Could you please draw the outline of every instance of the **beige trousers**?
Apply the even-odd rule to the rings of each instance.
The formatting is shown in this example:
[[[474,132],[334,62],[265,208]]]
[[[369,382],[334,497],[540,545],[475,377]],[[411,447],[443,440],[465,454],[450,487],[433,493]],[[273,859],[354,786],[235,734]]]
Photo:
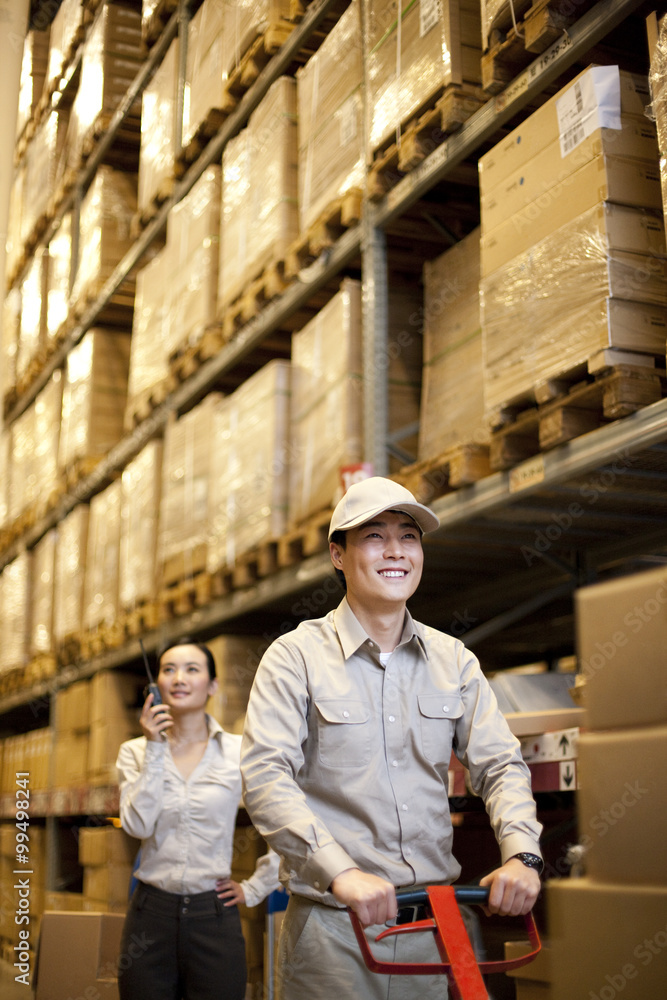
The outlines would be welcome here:
[[[277,980],[277,1000],[447,1000],[447,976],[392,976],[370,972],[365,965],[347,912],[322,905],[298,896],[291,896],[280,935]],[[375,957],[385,961],[439,962],[440,958],[432,935],[427,933],[406,935],[377,943],[373,939],[383,928],[379,926],[368,928],[366,934]]]

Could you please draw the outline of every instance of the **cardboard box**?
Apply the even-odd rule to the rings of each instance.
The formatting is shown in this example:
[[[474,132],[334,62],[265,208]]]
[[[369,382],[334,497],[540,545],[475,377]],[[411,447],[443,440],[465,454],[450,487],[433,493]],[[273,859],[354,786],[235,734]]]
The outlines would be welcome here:
[[[120,478],[91,499],[87,551],[87,559],[84,586],[83,627],[87,630],[93,630],[104,625],[112,625],[119,616],[119,573],[122,484]]]
[[[79,861],[82,866],[92,867],[103,866],[110,864],[132,867],[140,846],[140,842],[115,826],[85,827],[79,828]]]
[[[505,178],[491,187],[485,182],[481,192],[481,221],[483,234],[487,234],[532,203],[542,199],[550,199],[553,189],[566,185],[572,175],[598,157],[646,160],[654,169],[660,159],[654,127],[646,118],[642,121],[627,116],[621,118],[622,129],[600,129],[590,135],[565,156],[561,156],[560,141],[558,137],[527,162],[523,163]]]
[[[621,996],[626,1000],[647,1000],[666,996],[667,987],[667,887],[627,886],[595,882],[587,878],[571,879],[547,882],[545,890],[552,957],[552,1000],[605,1000]]]
[[[90,681],[85,679],[76,682],[65,688],[56,691],[55,702],[56,709],[55,718],[56,734],[66,734],[72,732],[88,732],[90,721]]]
[[[84,867],[83,884],[83,892],[85,897],[90,900],[98,900],[113,905],[119,904],[127,905],[129,898],[132,873],[132,863],[121,864],[116,862],[109,862],[103,865],[88,866]]]
[[[69,1000],[74,997],[89,996],[93,990],[95,996],[104,1000],[118,1000],[117,972],[124,916],[119,914],[45,912],[42,918],[36,974],[35,1000]]]
[[[584,71],[479,159],[480,183],[484,191],[491,190],[533,158],[560,136],[561,130],[558,114],[558,102],[575,93],[577,87],[583,87],[588,91],[589,101],[588,112],[603,105],[606,111],[612,107],[624,116],[631,116],[647,125],[645,110],[650,101],[650,95],[647,76],[618,70],[616,66],[598,67],[589,67]],[[593,123],[601,119],[590,116]]]
[[[419,439],[419,459],[434,458],[451,446],[471,443],[488,445],[489,433],[484,421],[482,337],[479,295],[480,263],[480,232],[478,228],[435,260],[425,262],[424,269],[424,361],[422,384]],[[462,384],[466,385],[466,392],[461,392]]]
[[[565,730],[556,731],[521,737],[520,742],[523,759],[528,763],[533,763],[549,761],[574,760],[577,756],[577,748],[579,737],[579,728],[573,728]]]
[[[580,672],[585,676],[584,699],[588,726],[593,729],[613,729],[623,727],[648,726],[667,722],[667,686],[665,682],[665,647],[667,640],[667,569],[659,567],[645,572],[603,582],[578,590],[575,596],[577,643]]]
[[[53,778],[53,788],[75,788],[87,785],[88,781],[88,755],[89,733],[75,733],[59,734],[56,739],[54,747]]]
[[[114,669],[97,671],[90,679],[90,721],[91,727],[104,722],[136,723],[143,700],[141,693],[145,683],[144,677],[131,673]]]
[[[579,742],[579,787],[578,806],[580,841],[587,849],[585,859],[587,875],[602,882],[667,886],[667,853],[664,849],[663,819],[667,812],[667,784],[663,778],[667,769],[667,725],[603,732],[582,732]]]
[[[161,493],[163,444],[161,440],[154,440],[147,443],[140,453],[124,468],[122,475],[122,516],[120,550],[120,578],[119,583],[121,608],[125,611],[131,611],[138,605],[156,599],[158,588],[157,541]]]
[[[549,235],[605,201],[642,208],[657,210],[662,208],[659,164],[625,158],[599,156],[586,164],[492,230],[482,232],[482,275],[486,276],[503,264],[529,249]]]
[[[91,727],[87,763],[87,776],[90,783],[96,786],[117,784],[117,773],[115,764],[120,746],[124,742],[142,734],[137,719],[133,721],[120,719],[103,722],[98,722]]]

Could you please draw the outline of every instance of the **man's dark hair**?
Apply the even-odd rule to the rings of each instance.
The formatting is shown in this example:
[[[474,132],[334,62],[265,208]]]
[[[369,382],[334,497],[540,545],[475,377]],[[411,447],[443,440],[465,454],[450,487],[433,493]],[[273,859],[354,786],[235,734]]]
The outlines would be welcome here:
[[[344,550],[346,549],[346,531],[342,530],[333,531],[330,541],[338,545]],[[347,590],[346,581],[343,571],[335,567],[334,568],[335,574],[344,592]]]
[[[201,651],[205,656],[207,664],[210,680],[216,679],[216,666],[214,658],[210,648],[206,645],[188,637],[183,637],[173,641],[166,643],[158,650],[157,655],[158,673],[162,657],[167,652],[174,647],[185,645],[192,645]]]

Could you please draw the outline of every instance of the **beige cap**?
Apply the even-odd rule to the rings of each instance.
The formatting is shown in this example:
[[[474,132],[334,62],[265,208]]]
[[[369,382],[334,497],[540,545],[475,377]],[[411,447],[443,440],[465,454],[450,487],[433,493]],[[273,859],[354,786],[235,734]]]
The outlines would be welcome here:
[[[417,502],[412,494],[403,486],[389,479],[381,477],[371,477],[351,485],[334,510],[329,527],[329,541],[334,532],[340,530],[348,530],[363,524],[384,511],[395,510],[404,512],[414,519],[423,532],[434,531],[439,525],[439,519],[429,508]]]

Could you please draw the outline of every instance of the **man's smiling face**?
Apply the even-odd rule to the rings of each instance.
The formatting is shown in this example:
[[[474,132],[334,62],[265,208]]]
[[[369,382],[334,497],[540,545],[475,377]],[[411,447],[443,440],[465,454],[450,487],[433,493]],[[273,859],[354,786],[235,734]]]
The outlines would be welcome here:
[[[351,601],[358,601],[370,610],[374,608],[378,610],[399,604],[404,604],[415,591],[420,581],[423,567],[423,553],[420,530],[410,516],[399,511],[389,510],[378,515],[371,520],[346,532],[346,545],[344,549],[333,541],[330,546],[333,565],[345,574],[348,596]]]

